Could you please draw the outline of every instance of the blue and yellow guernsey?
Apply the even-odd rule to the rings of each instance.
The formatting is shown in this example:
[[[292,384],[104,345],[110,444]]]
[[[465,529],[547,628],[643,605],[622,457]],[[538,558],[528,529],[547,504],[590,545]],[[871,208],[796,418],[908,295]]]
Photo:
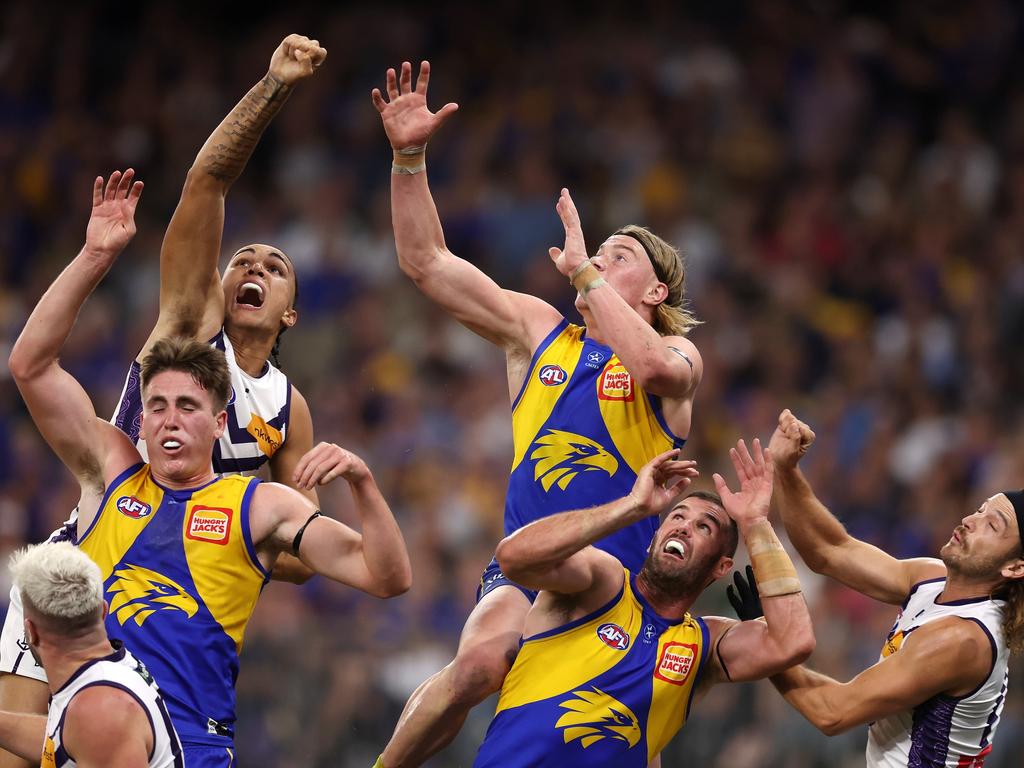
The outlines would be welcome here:
[[[627,570],[622,590],[609,604],[590,615],[524,641],[517,658],[502,687],[496,713],[478,753],[473,768],[645,768],[685,723],[695,690],[708,657],[708,628],[702,619],[687,615],[675,622],[657,615],[641,596]]]
[[[235,684],[244,632],[258,597],[269,576],[257,558],[249,528],[249,505],[259,480],[238,475],[221,478],[199,488],[180,490],[165,489],[152,478],[149,464],[138,464],[126,470],[109,486],[95,521],[78,544],[100,567],[109,608],[106,625],[109,636],[120,640],[144,663],[157,680],[182,744],[231,747],[235,714]]]
[[[682,447],[685,441],[672,434],[663,418],[660,399],[641,390],[611,349],[586,337],[584,328],[562,319],[534,353],[529,374],[513,406],[514,457],[505,509],[505,535],[535,520],[558,512],[604,504],[629,493],[640,469],[653,457],[674,447]],[[632,572],[638,572],[657,527],[656,517],[633,524],[596,544],[615,556]]]

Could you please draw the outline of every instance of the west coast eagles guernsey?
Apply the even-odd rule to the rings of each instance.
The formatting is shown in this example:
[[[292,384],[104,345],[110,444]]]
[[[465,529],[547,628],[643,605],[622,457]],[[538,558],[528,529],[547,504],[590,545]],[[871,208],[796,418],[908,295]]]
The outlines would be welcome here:
[[[535,520],[559,512],[603,504],[628,494],[643,465],[655,456],[685,442],[671,433],[662,415],[660,398],[643,392],[610,348],[586,337],[584,328],[562,320],[541,344],[532,358],[530,372],[513,406],[514,457],[505,508],[505,535]],[[635,523],[597,543],[635,573],[639,571],[657,527],[656,517]]]
[[[113,687],[128,693],[146,713],[153,735],[153,745],[148,764],[149,768],[183,768],[182,748],[159,689],[144,665],[115,640],[113,654],[87,662],[78,669],[51,699],[46,727],[46,735],[41,763],[41,768],[73,768],[78,764],[73,756],[69,755],[63,743],[63,731],[66,711],[73,698],[84,689],[96,686]]]
[[[708,628],[702,619],[687,616],[673,622],[656,614],[637,591],[627,570],[622,590],[608,605],[581,619],[524,641],[514,664],[503,685],[496,712],[473,768],[645,768],[683,725],[708,655]]]
[[[883,647],[881,659],[898,652],[907,636],[924,624],[937,619],[954,616],[977,623],[991,642],[992,666],[989,675],[975,690],[962,697],[952,697],[940,694],[910,710],[871,723],[866,754],[867,768],[983,768],[985,758],[990,752],[1006,696],[1008,676],[1008,653],[1001,628],[1003,601],[981,598],[944,603],[937,601],[947,581],[943,578],[921,582],[912,589]]]
[[[214,471],[220,474],[256,471],[274,455],[286,440],[291,404],[291,385],[286,375],[268,361],[262,374],[257,377],[249,376],[237,363],[230,340],[223,328],[209,343],[224,352],[227,361],[232,389],[227,408],[227,428],[212,450]],[[144,460],[148,460],[147,448],[140,434],[142,417],[141,368],[136,360],[130,368],[113,422],[134,441]]]
[[[230,747],[235,717],[235,684],[244,632],[258,597],[269,576],[257,558],[249,528],[249,507],[258,479],[236,475],[218,479],[202,487],[186,490],[165,489],[152,478],[148,464],[139,464],[126,470],[110,484],[95,521],[78,544],[100,567],[109,608],[106,625],[109,636],[123,641],[146,665],[158,682],[176,728],[184,744]]]

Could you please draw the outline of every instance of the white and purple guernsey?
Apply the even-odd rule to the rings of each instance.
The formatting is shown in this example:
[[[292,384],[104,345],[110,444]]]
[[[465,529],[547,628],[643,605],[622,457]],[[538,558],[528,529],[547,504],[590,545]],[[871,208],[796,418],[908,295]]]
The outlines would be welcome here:
[[[991,643],[992,663],[989,674],[976,689],[961,698],[939,694],[910,710],[871,723],[866,754],[866,768],[983,768],[986,756],[990,753],[1007,692],[1008,670],[1008,653],[1001,628],[1003,601],[986,598],[938,602],[947,580],[940,578],[920,582],[913,587],[883,647],[881,658],[897,653],[908,635],[927,622],[952,616],[975,622],[981,627]]]

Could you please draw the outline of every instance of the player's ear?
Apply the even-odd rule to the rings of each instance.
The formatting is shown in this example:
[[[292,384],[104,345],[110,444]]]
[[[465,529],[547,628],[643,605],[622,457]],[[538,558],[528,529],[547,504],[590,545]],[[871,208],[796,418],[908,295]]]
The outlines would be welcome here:
[[[1000,573],[1005,579],[1015,580],[1024,578],[1024,558],[1018,558],[1011,561],[1001,569]]]
[[[667,285],[665,283],[658,281],[648,289],[645,299],[645,303],[656,306],[664,302],[667,298],[669,293]]]
[[[721,557],[712,572],[713,580],[717,580],[731,571],[734,563],[733,558],[723,555]]]
[[[26,616],[23,620],[24,631],[26,640],[30,646],[36,646],[39,642],[39,635],[36,627],[33,621]]]
[[[103,601],[102,616],[102,620],[106,619],[109,613],[109,604],[107,601]]]
[[[216,421],[215,438],[219,440],[226,430],[227,416],[226,410],[221,410],[216,416]]]
[[[294,326],[298,319],[298,311],[293,307],[288,309],[282,314],[281,323],[283,328],[290,328]]]

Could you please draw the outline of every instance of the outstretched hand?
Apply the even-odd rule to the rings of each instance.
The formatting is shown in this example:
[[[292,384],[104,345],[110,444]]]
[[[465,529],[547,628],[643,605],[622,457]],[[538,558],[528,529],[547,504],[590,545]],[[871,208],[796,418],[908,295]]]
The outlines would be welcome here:
[[[640,470],[630,494],[640,513],[645,517],[658,514],[681,497],[692,481],[699,473],[696,467],[696,462],[691,460],[681,461],[676,459],[680,449],[674,449],[661,454],[650,461]]]
[[[774,466],[770,453],[763,453],[759,439],[755,438],[753,442],[753,456],[748,450],[744,441],[740,439],[735,448],[730,449],[730,457],[740,483],[740,490],[736,492],[731,491],[722,476],[716,473],[713,476],[717,491],[722,499],[725,510],[738,524],[752,522],[760,518],[767,518],[773,485]]]
[[[110,259],[116,258],[136,234],[134,217],[136,208],[144,186],[142,181],[133,182],[134,170],[130,168],[123,174],[119,171],[113,172],[104,186],[104,179],[100,175],[94,180],[92,211],[87,227],[85,249],[95,254]]]
[[[779,416],[778,426],[771,437],[768,448],[775,462],[779,467],[792,468],[796,466],[802,456],[806,454],[815,439],[815,434],[807,424],[799,420],[789,409],[785,409]]]
[[[549,247],[549,255],[558,270],[568,278],[588,258],[579,215],[568,189],[562,188],[556,209],[563,224],[565,232],[565,248]]]
[[[414,90],[412,86],[412,66],[410,62],[402,62],[400,80],[394,69],[388,68],[386,76],[387,101],[378,88],[373,89],[371,96],[374,106],[381,115],[385,131],[393,149],[398,150],[424,146],[445,120],[459,108],[456,103],[448,103],[435,113],[427,108],[427,91],[430,73],[429,61],[422,61]]]
[[[365,479],[370,473],[364,461],[354,454],[333,443],[321,442],[305,454],[299,461],[293,473],[293,481],[297,488],[309,490],[319,485],[325,485],[340,476],[350,483]]]
[[[297,34],[290,34],[280,44],[272,56],[268,73],[271,77],[286,85],[291,85],[300,80],[312,75],[315,70],[322,65],[327,55],[327,50],[319,46],[319,41]]]

